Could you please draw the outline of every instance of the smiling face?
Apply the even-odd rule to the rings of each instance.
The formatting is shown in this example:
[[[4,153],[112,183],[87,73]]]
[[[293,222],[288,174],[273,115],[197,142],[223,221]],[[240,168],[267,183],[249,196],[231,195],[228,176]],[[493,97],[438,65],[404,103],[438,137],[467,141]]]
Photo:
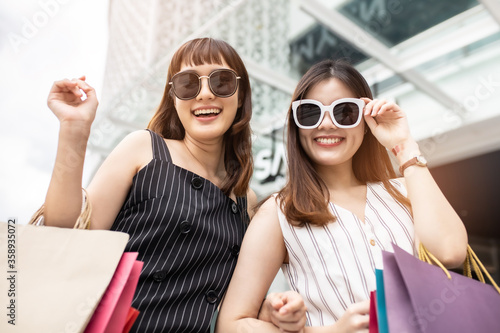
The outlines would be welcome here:
[[[357,127],[347,129],[337,128],[332,121],[328,112],[327,112],[319,126],[314,129],[299,129],[299,136],[300,142],[304,150],[315,166],[331,166],[345,164],[345,163],[352,164],[352,158],[360,146],[363,140],[365,124],[363,120]],[[317,100],[324,105],[331,105],[333,102],[342,98],[358,98],[346,85],[336,78],[331,78],[322,81],[313,86],[309,91],[304,98]]]
[[[235,94],[229,97],[223,98],[215,96],[210,89],[207,78],[201,78],[201,89],[198,95],[194,98],[187,100],[182,100],[174,96],[176,110],[179,118],[185,130],[185,134],[188,139],[205,143],[210,143],[221,142],[224,135],[231,126],[235,118],[239,106],[238,95],[238,89]],[[222,65],[216,64],[188,65],[182,64],[180,71],[193,71],[202,76],[207,76],[213,71],[217,69],[227,69],[230,67],[223,61]]]

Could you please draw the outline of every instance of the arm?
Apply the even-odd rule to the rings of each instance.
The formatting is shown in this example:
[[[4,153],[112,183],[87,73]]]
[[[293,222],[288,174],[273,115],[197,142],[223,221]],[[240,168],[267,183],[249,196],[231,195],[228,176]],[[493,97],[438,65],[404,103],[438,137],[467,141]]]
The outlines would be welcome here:
[[[128,193],[132,185],[133,178],[139,170],[151,161],[152,157],[151,140],[151,136],[149,132],[142,130],[131,133],[124,138],[110,154],[102,164],[87,188],[92,207],[91,229],[110,229],[126,199]]]
[[[245,330],[249,332],[280,332],[280,330],[271,323],[258,320],[259,310],[268,290],[286,255],[286,250],[278,219],[275,199],[271,197],[262,205],[253,218],[245,235],[240,252],[238,262],[224,300],[217,322],[217,332],[237,332]]]
[[[262,309],[269,314],[259,313],[263,300],[276,274],[283,262],[286,255],[286,249],[278,219],[276,201],[272,196],[261,207],[255,215],[245,235],[241,249],[237,265],[220,311],[217,323],[217,332],[280,332],[280,328],[286,329],[287,320],[291,320],[291,326],[296,327],[297,319],[293,315],[287,317],[287,305],[297,309],[296,296],[285,293],[278,297],[271,295],[271,301],[262,307],[269,306],[275,308],[270,310]],[[368,325],[369,300],[352,305],[335,325],[322,327],[306,327],[304,332],[314,333],[329,332],[366,332]],[[280,316],[275,317],[278,321],[271,319],[269,312],[277,312],[287,319],[279,322]],[[271,321],[281,327],[277,328]],[[287,299],[283,300],[286,295]]]
[[[46,225],[65,227],[72,227],[80,213],[82,198],[81,188],[84,158],[91,125],[94,119],[98,103],[94,89],[85,82],[85,76],[79,79],[55,81],[51,89],[48,99],[48,105],[60,122],[59,138],[56,159],[48,191],[46,196],[44,217]],[[81,100],[82,94],[79,89],[84,91],[87,97],[85,101]]]
[[[467,241],[467,234],[463,223],[441,191],[427,168],[416,166],[409,166],[404,173],[404,179],[408,192],[408,197],[412,205],[415,229],[416,239],[421,242],[447,267],[456,267],[463,263],[466,255]],[[420,152],[417,142],[411,137],[406,117],[398,105],[381,100],[370,100],[365,98],[366,105],[365,110],[365,120],[372,132],[379,141],[383,145],[390,151],[396,146],[398,151],[396,156],[400,166],[401,165]]]
[[[48,98],[48,104],[50,108],[60,121],[60,129],[57,155],[53,173],[46,196],[44,217],[46,225],[65,227],[72,227],[80,213],[82,198],[81,190],[83,169],[86,147],[90,132],[90,127],[94,119],[97,106],[97,101],[94,90],[84,81],[85,77],[79,79],[58,81],[54,83]],[[142,165],[151,159],[150,136],[146,131],[140,131],[130,135],[120,143],[104,162],[87,189],[92,206],[91,229],[109,229],[125,199],[132,182],[132,178]],[[80,88],[88,95],[86,101],[81,101]]]

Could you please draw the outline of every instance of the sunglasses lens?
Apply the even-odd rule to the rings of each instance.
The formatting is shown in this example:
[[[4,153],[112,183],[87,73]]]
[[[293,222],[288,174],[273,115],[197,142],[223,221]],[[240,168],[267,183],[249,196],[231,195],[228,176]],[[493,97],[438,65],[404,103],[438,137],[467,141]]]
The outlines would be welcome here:
[[[200,82],[197,75],[193,73],[182,73],[175,76],[172,80],[173,84],[174,91],[177,97],[181,99],[190,99],[196,97],[199,87]]]
[[[238,83],[238,79],[235,73],[229,70],[218,70],[211,73],[209,77],[209,84],[212,91],[217,97],[231,97],[236,91]],[[184,73],[180,73],[175,75],[172,80],[173,88],[175,95],[179,98],[185,100],[195,98],[199,92],[201,87],[201,82],[200,78],[197,74],[190,72],[186,72]]]
[[[237,78],[234,72],[227,70],[221,70],[213,73],[210,77],[210,85],[213,93],[219,97],[228,97],[234,94],[237,88]]]
[[[347,126],[354,125],[357,121],[360,115],[360,111],[358,105],[354,103],[346,102],[347,103],[342,103],[335,106],[333,111],[335,119],[339,124],[343,126]]]
[[[308,127],[313,126],[317,124],[321,115],[321,110],[319,106],[314,104],[305,103],[301,103],[297,108],[296,112],[297,120],[300,125]]]

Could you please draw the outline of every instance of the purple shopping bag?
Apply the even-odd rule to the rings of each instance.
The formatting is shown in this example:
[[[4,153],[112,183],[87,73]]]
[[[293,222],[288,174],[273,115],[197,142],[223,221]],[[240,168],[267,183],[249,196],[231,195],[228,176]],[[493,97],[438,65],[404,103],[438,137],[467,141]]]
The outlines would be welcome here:
[[[383,251],[384,273],[384,283],[389,329],[390,333],[431,333],[454,332],[498,332],[500,328],[500,294],[491,286],[455,273],[450,272],[452,279],[448,279],[442,269],[422,261],[393,244],[394,253]]]

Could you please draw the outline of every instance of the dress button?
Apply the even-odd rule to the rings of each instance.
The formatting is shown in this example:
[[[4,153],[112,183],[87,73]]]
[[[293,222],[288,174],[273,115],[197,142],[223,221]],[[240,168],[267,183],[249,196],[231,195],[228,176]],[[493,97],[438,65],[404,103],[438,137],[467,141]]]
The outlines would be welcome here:
[[[190,222],[185,220],[186,221],[182,221],[179,226],[179,229],[182,234],[188,234],[190,232],[191,228],[191,224]]]
[[[376,243],[374,239],[371,239],[370,242],[371,245],[374,246],[376,245]]]
[[[213,290],[209,290],[205,295],[206,301],[211,304],[217,303],[218,297],[217,293]]]
[[[153,280],[157,282],[161,282],[161,281],[165,280],[166,276],[167,276],[166,272],[162,271],[158,271],[153,274]]]
[[[231,209],[234,214],[237,214],[238,213],[238,209],[237,204],[233,202],[231,206]]]
[[[239,255],[240,247],[239,245],[233,245],[231,248],[231,255],[235,257],[237,257]]]
[[[192,187],[196,190],[198,190],[202,188],[203,186],[203,180],[199,177],[194,177],[191,181]]]

